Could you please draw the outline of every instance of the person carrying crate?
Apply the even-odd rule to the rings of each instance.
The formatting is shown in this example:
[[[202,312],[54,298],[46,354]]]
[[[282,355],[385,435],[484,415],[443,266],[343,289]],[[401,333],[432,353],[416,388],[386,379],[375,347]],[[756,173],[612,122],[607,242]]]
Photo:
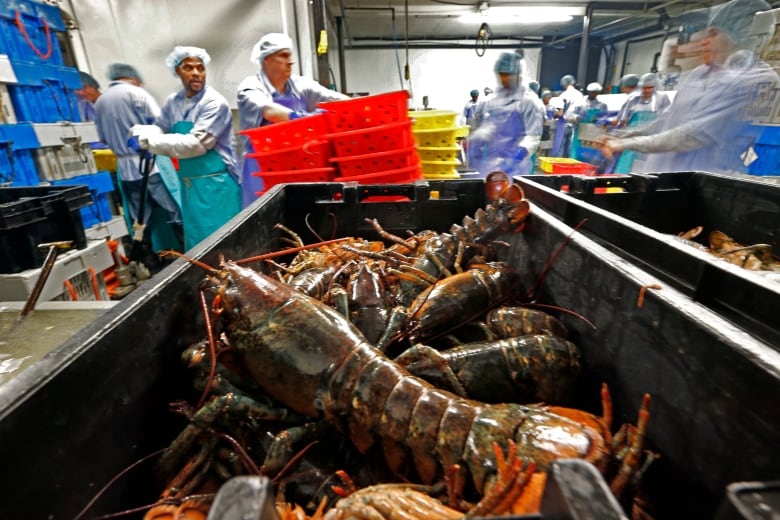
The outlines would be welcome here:
[[[237,164],[235,160],[231,110],[226,99],[212,87],[206,85],[206,67],[211,60],[205,49],[188,46],[176,46],[166,59],[166,64],[173,75],[180,78],[183,89],[170,95],[163,105],[160,116],[154,125],[136,125],[131,130],[130,146],[137,149],[178,158],[181,184],[182,217],[184,228],[184,246],[187,251],[210,235],[239,212],[241,208],[241,194]]]
[[[324,87],[312,79],[292,74],[292,67],[295,62],[292,49],[292,41],[287,35],[279,33],[269,33],[262,37],[253,47],[250,58],[251,62],[260,66],[259,72],[244,79],[237,88],[237,101],[240,130],[245,130],[302,117],[314,112],[319,102],[349,99],[346,95]],[[245,155],[254,151],[248,138],[242,136],[244,158],[241,175],[243,187],[243,206],[249,205],[255,198],[255,193],[262,190],[262,181],[251,173],[261,170],[256,160]]]

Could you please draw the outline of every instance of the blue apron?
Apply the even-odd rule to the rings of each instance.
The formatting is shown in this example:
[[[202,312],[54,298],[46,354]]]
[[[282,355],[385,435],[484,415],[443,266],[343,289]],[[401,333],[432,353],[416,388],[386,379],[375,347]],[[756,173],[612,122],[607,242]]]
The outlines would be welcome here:
[[[242,202],[242,207],[246,207],[257,199],[257,193],[263,191],[264,185],[261,178],[252,174],[261,171],[260,166],[256,159],[247,156],[246,153],[254,153],[254,150],[248,137],[245,141],[244,159],[241,174]],[[289,94],[279,94],[275,91],[272,95],[273,102],[295,111],[307,111],[306,99],[299,99]],[[260,126],[266,126],[273,123],[262,118]]]
[[[241,210],[241,188],[231,176],[222,160],[214,149],[201,156],[179,160],[179,176],[181,183],[181,208],[185,242],[184,247],[185,251],[189,250],[223,225]],[[187,134],[193,129],[193,123],[188,121],[177,121],[172,128],[172,133]]]

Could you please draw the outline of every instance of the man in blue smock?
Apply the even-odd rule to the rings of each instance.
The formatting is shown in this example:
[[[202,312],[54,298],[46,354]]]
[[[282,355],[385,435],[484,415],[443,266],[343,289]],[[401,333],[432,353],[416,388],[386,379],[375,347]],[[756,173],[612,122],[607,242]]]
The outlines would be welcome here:
[[[241,208],[241,191],[238,183],[239,173],[235,159],[231,112],[227,100],[213,88],[206,85],[206,66],[211,60],[205,49],[178,45],[168,56],[166,64],[171,72],[181,80],[184,89],[170,95],[166,100],[155,125],[135,126],[131,134],[137,138],[139,147],[154,153],[178,158],[184,232],[184,246],[187,251],[210,235],[239,212]]]
[[[147,91],[140,87],[141,77],[135,67],[124,63],[114,63],[109,66],[107,73],[110,82],[106,90],[95,102],[95,123],[101,139],[113,151],[117,158],[117,171],[130,219],[135,222],[148,223],[155,205],[161,208],[167,221],[177,235],[181,235],[181,216],[179,207],[160,174],[159,168],[155,165],[151,170],[148,180],[144,214],[140,221],[138,213],[140,201],[143,193],[139,153],[127,145],[127,134],[133,126],[154,121],[159,115],[160,109],[156,101]]]
[[[279,33],[268,33],[253,46],[250,58],[251,62],[261,67],[259,72],[244,79],[237,88],[237,101],[240,129],[245,130],[302,117],[312,113],[320,102],[348,99],[348,96],[324,87],[312,79],[292,74],[293,58],[292,41],[287,35]],[[246,157],[246,153],[253,153],[251,144],[246,136],[241,136],[244,154],[242,173],[244,207],[255,200],[255,193],[262,190],[262,181],[251,173],[260,171],[256,160]]]
[[[469,168],[476,170],[483,179],[491,172],[499,170],[511,175],[526,175],[532,172],[533,165],[531,159],[539,144],[542,132],[542,113],[521,82],[521,70],[524,64],[522,56],[516,53],[502,53],[494,65],[494,70],[499,80],[497,88],[493,95],[482,102],[480,111],[481,117],[476,128],[469,134],[468,149]]]
[[[626,132],[622,138],[606,137],[602,142],[604,154],[610,156],[614,153],[628,149],[650,154],[641,172],[706,171],[724,173],[747,172],[741,155],[752,145],[745,114],[755,100],[778,83],[778,75],[756,55],[762,46],[761,38],[769,39],[769,35],[754,37],[749,34],[754,14],[759,11],[770,10],[770,5],[763,0],[733,0],[712,9],[703,37],[696,41],[703,63],[694,69],[680,82],[677,94],[669,109],[652,122],[633,131]]]
[[[94,104],[101,95],[100,86],[96,79],[87,72],[79,71],[82,84],[82,88],[76,90],[75,92],[78,98],[78,108],[81,122],[86,122],[95,121],[95,111]]]
[[[643,124],[652,120],[659,114],[663,112],[670,106],[671,102],[665,93],[657,91],[657,75],[653,72],[642,75],[638,83],[639,90],[629,96],[619,111],[617,118],[617,124],[620,128],[626,126],[635,119],[637,124]],[[636,114],[641,114],[640,116],[634,117]]]

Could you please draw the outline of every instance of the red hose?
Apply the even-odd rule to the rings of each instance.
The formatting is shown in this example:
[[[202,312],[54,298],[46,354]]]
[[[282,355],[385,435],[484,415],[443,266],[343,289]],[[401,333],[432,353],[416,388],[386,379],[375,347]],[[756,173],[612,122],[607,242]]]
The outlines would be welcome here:
[[[48,60],[51,55],[53,49],[51,35],[49,27],[45,19],[41,19],[47,39],[47,52],[44,54],[37,49],[29,36],[21,18],[20,10],[15,10],[15,22],[26,42],[39,57],[44,60]]]

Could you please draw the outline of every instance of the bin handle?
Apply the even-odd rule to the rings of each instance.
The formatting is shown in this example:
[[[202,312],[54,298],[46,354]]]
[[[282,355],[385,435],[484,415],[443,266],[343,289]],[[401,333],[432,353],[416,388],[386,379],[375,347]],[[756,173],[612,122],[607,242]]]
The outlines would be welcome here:
[[[38,50],[29,36],[22,20],[20,10],[15,10],[15,21],[18,28],[22,34],[25,40],[30,47],[41,59],[46,60],[50,58],[53,49],[50,29],[48,24],[45,19],[41,18],[46,36],[47,42],[47,51],[45,54]]]
[[[69,114],[67,116],[63,111],[58,94],[56,90],[52,84],[52,80],[44,79],[43,82],[46,87],[48,87],[51,92],[52,97],[56,105],[58,114],[66,120],[71,120],[74,113],[73,107],[69,97],[66,95]],[[63,85],[67,93],[68,90],[67,86]]]

